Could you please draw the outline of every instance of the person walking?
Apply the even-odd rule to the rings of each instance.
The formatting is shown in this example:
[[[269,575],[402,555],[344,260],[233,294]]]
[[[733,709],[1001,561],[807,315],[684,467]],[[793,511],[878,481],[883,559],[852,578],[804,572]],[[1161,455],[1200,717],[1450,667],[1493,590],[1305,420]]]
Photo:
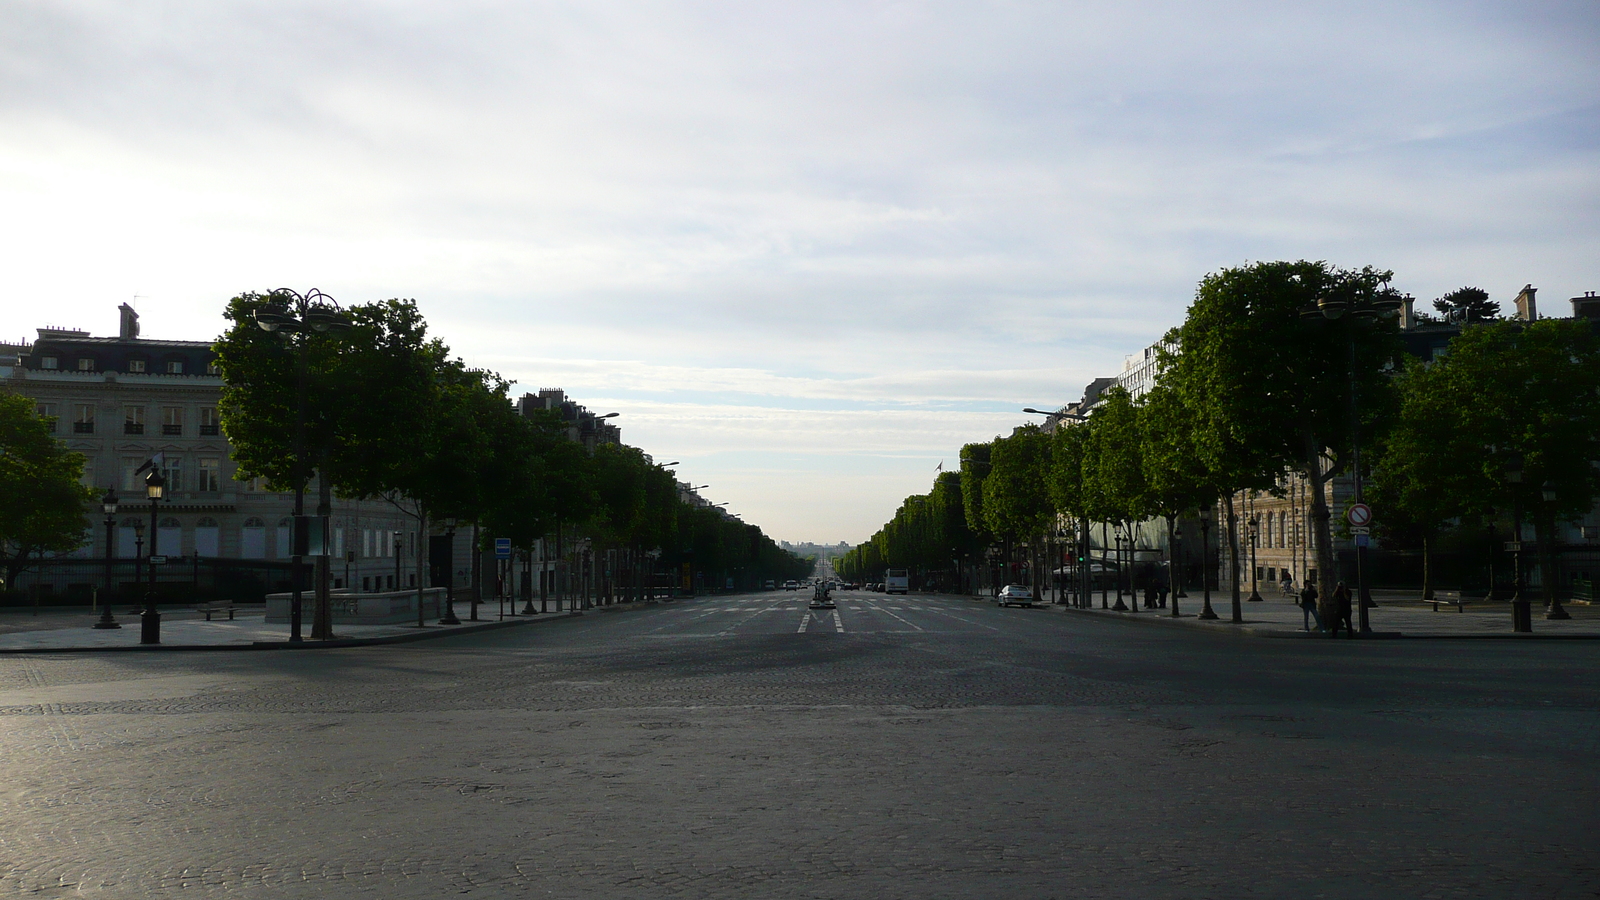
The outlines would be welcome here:
[[[1352,603],[1350,593],[1344,581],[1339,581],[1336,586],[1332,599],[1332,611],[1334,615],[1334,619],[1329,630],[1330,637],[1337,637],[1342,623],[1348,638],[1355,638],[1352,620]]]
[[[1322,619],[1317,607],[1317,596],[1315,586],[1308,582],[1303,588],[1299,596],[1299,603],[1303,612],[1303,630],[1309,632],[1312,619],[1316,621],[1317,631],[1321,632],[1324,627]]]
[[[1167,578],[1164,571],[1156,576],[1156,587],[1158,604],[1158,608],[1164,609],[1167,608],[1167,598],[1170,590]]]

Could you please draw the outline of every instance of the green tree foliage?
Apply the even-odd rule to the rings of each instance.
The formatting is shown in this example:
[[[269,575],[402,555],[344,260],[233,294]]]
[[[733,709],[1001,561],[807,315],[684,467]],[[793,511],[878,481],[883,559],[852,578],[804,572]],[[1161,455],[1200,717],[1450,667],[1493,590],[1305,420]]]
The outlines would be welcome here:
[[[1049,532],[1054,520],[1054,510],[1042,488],[1045,483],[1050,455],[1050,438],[1037,426],[1032,424],[1018,427],[1010,437],[998,438],[991,444],[989,471],[983,482],[983,520],[990,532],[1015,539],[1029,540]]]
[[[71,451],[51,433],[51,425],[36,415],[32,401],[25,398],[0,390],[0,565],[4,568],[7,586],[14,584],[18,575],[49,554],[68,553],[82,546],[89,523],[83,506],[92,496],[92,491],[79,483],[83,476],[83,456]]]
[[[1392,274],[1371,269],[1341,270],[1322,262],[1262,262],[1210,274],[1202,281],[1183,325],[1174,332],[1177,353],[1164,353],[1161,379],[1191,412],[1196,455],[1228,505],[1228,534],[1237,534],[1237,520],[1230,499],[1241,488],[1273,492],[1284,469],[1301,471],[1310,483],[1323,597],[1331,593],[1328,575],[1335,571],[1325,488],[1332,477],[1349,467],[1357,430],[1351,411],[1352,388],[1358,399],[1365,433],[1374,435],[1392,410],[1393,390],[1387,373],[1401,353],[1392,321],[1351,316],[1331,320],[1313,316],[1321,301],[1328,309],[1366,307],[1392,294],[1387,283]],[[1229,545],[1238,572],[1236,541]]]

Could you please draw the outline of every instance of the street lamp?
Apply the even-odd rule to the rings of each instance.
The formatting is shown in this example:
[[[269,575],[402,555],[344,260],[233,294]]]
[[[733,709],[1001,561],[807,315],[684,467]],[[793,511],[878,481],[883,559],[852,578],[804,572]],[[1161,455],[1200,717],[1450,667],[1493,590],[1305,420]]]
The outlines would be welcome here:
[[[337,336],[351,327],[346,315],[332,297],[316,289],[301,294],[290,289],[279,289],[270,293],[265,303],[255,310],[254,319],[262,330],[281,336],[294,352],[296,371],[296,404],[294,442],[294,517],[290,616],[291,624],[290,642],[301,642],[303,595],[300,575],[305,545],[304,489],[309,476],[305,431],[306,409],[306,342],[313,336]],[[331,639],[331,606],[328,600],[329,562],[324,545],[316,562],[316,602],[313,619],[313,638]],[[320,479],[318,513],[324,524],[331,513],[331,485],[325,477]]]
[[[145,479],[147,497],[150,502],[150,524],[151,538],[149,546],[149,581],[146,596],[146,607],[141,616],[141,644],[160,644],[160,615],[156,607],[156,564],[158,545],[158,503],[164,497],[165,481],[158,467],[152,467]]]
[[[1543,560],[1542,583],[1545,600],[1547,620],[1563,620],[1570,619],[1570,615],[1561,607],[1556,589],[1555,550],[1555,533],[1553,507],[1558,495],[1554,484],[1546,480],[1541,487],[1541,496],[1545,506],[1541,511],[1547,524],[1544,537],[1540,544],[1540,552]]]
[[[1182,595],[1180,587],[1181,581],[1181,554],[1178,552],[1183,534],[1181,525],[1175,525],[1172,531],[1172,541],[1169,547],[1168,574],[1171,608],[1170,617],[1179,617],[1179,606],[1178,599]]]
[[[118,508],[118,498],[113,487],[108,489],[102,500],[102,508],[105,515],[106,541],[106,561],[105,596],[101,618],[93,627],[99,629],[118,629],[122,626],[114,620],[111,608],[111,596],[113,591],[114,569],[114,534],[115,518]]]
[[[143,583],[143,537],[144,529],[143,520],[139,518],[133,518],[133,527],[135,535],[134,575],[133,583],[136,587]],[[131,614],[137,615],[141,612],[136,608]]]
[[[1202,558],[1201,572],[1203,591],[1203,608],[1196,618],[1203,620],[1214,620],[1218,618],[1211,605],[1210,590],[1209,566],[1210,561],[1208,540],[1211,527],[1211,518],[1213,511],[1210,505],[1199,509],[1200,524],[1202,535]]]
[[[1507,483],[1512,486],[1513,514],[1513,531],[1510,546],[1513,558],[1513,594],[1511,600],[1513,615],[1513,632],[1531,632],[1531,612],[1528,600],[1523,596],[1522,533],[1520,487],[1523,479],[1523,462],[1520,454],[1512,454],[1505,463],[1505,474]]]
[[[1115,611],[1129,611],[1129,606],[1124,603],[1123,594],[1123,557],[1124,533],[1122,523],[1112,523],[1114,551],[1117,565],[1116,581],[1117,585],[1117,596],[1116,603],[1110,608]],[[1137,598],[1131,598],[1134,611],[1137,611]]]
[[[1260,518],[1258,514],[1252,515],[1248,522],[1248,534],[1250,541],[1251,592],[1246,602],[1263,602],[1262,598],[1258,591],[1257,562],[1257,550],[1260,524]]]
[[[401,562],[403,547],[401,530],[394,530],[392,534],[392,543],[395,567],[392,590],[399,591],[403,589],[401,582]]]
[[[460,621],[453,612],[453,542],[457,526],[457,518],[449,517],[444,520],[445,527],[446,547],[446,601],[445,612],[438,623],[442,625],[460,625]]]

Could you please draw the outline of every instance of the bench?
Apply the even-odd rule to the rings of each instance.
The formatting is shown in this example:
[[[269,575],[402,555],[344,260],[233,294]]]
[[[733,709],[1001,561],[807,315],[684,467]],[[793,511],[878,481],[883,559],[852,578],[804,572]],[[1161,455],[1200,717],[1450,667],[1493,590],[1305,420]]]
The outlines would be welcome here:
[[[204,603],[196,605],[195,609],[205,614],[205,621],[211,621],[213,612],[218,612],[227,611],[229,621],[235,619],[235,607],[232,602],[224,601],[215,601],[217,602]]]
[[[1453,604],[1456,606],[1458,613],[1463,612],[1463,603],[1460,591],[1453,591],[1437,590],[1433,592],[1432,605],[1433,612],[1438,612],[1440,603]]]

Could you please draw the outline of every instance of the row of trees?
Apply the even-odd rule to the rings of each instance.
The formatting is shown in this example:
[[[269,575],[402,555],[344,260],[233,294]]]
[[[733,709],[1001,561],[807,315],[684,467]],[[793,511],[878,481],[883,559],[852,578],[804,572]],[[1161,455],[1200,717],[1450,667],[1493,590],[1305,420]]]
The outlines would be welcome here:
[[[567,438],[565,425],[554,412],[519,413],[510,401],[507,382],[493,372],[470,368],[430,335],[413,300],[391,300],[345,308],[348,329],[299,332],[292,344],[258,326],[258,311],[284,309],[294,296],[248,293],[232,298],[224,315],[233,324],[214,346],[225,383],[218,410],[243,477],[263,477],[274,490],[301,490],[316,471],[324,516],[332,496],[385,500],[415,521],[419,534],[444,517],[468,522],[484,544],[498,536],[526,551],[547,537],[563,548],[572,536],[585,538],[595,550],[621,550],[639,566],[667,565],[692,556],[697,568],[723,576],[736,570],[772,578],[794,577],[809,565],[778,547],[756,527],[725,519],[717,510],[693,510],[681,502],[674,473],[654,464],[636,447],[604,444],[591,448]],[[423,549],[419,541],[417,566],[423,568]]]
[[[51,423],[37,416],[32,400],[0,390],[0,570],[5,575],[0,594],[16,582],[17,576],[46,556],[76,550],[84,541],[88,524],[83,507],[92,492],[82,484],[84,457],[68,450],[52,433]]]
[[[1369,481],[1381,536],[1394,542],[1418,541],[1426,552],[1439,532],[1518,509],[1531,515],[1547,554],[1557,521],[1586,513],[1593,506],[1600,455],[1600,350],[1589,321],[1549,320],[1527,323],[1487,318],[1477,289],[1462,289],[1441,302],[1440,311],[1468,324],[1432,365],[1405,354],[1393,315],[1401,300],[1389,285],[1392,273],[1373,269],[1342,270],[1321,262],[1263,262],[1213,273],[1202,280],[1183,324],[1166,335],[1154,388],[1137,400],[1118,388],[1105,393],[1084,421],[1047,432],[1031,424],[992,441],[964,446],[959,480],[966,533],[980,545],[997,544],[1037,556],[1046,538],[1068,523],[1165,521],[1169,535],[1179,515],[1218,504],[1229,534],[1239,533],[1235,495],[1247,489],[1281,496],[1290,473],[1309,485],[1318,571],[1335,572],[1327,488],[1334,477],[1359,470]],[[893,536],[908,507],[891,524],[839,563],[842,571],[871,571],[880,565],[916,565],[924,556]],[[1230,543],[1231,571],[1239,571],[1238,549]],[[1333,579],[1323,578],[1324,604]]]

